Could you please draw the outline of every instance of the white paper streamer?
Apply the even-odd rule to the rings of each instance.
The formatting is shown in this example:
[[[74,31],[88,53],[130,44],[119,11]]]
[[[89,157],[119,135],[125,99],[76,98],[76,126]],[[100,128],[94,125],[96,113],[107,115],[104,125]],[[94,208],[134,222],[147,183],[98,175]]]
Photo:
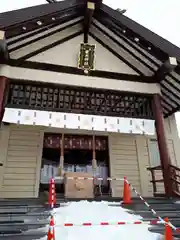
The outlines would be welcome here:
[[[42,111],[29,110],[25,109],[20,109],[6,108],[4,113],[3,122],[5,122],[26,125],[33,125],[46,126],[58,128],[77,129],[91,130],[106,132],[114,132],[135,134],[139,134],[154,135],[155,131],[154,120],[141,119],[129,118],[122,118],[102,116],[90,115],[79,114],[67,113],[54,112]]]

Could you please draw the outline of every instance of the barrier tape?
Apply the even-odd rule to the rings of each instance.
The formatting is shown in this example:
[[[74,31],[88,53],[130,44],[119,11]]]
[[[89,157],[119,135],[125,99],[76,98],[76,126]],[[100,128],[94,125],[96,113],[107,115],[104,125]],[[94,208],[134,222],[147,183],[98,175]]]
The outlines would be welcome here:
[[[157,213],[148,203],[137,191],[132,185],[132,184],[128,182],[128,180],[125,181],[129,184],[129,185],[132,190],[136,193],[137,197],[139,197],[148,208],[150,210],[154,216],[158,218],[158,219],[162,224],[170,226],[171,228],[177,232],[180,232],[180,229],[179,229],[172,224],[171,222],[167,222],[159,216],[158,215]]]
[[[65,179],[74,180],[97,180],[101,181],[105,180],[110,181],[124,181],[124,179],[122,178],[113,178],[107,177],[109,178],[94,177],[68,177]],[[58,180],[64,180],[64,177],[56,177],[53,179]]]
[[[51,198],[51,208],[53,209],[54,208],[55,194],[56,194],[55,191],[55,183],[54,179],[52,179],[52,183],[50,184],[52,184],[51,195],[52,193]]]
[[[102,226],[119,225],[143,225],[141,224],[153,225],[162,224],[162,222],[161,221],[153,220],[151,221],[135,221],[127,222],[123,221],[113,222],[105,222],[93,223],[89,222],[79,223],[65,223],[61,225],[58,224],[57,226],[55,223],[55,227],[70,227],[77,226],[81,227],[86,226],[86,227],[91,226]]]
[[[61,225],[56,225],[60,227],[82,226],[92,226],[97,225],[95,226],[102,225],[100,226],[111,225],[118,225],[133,224],[137,224],[135,225],[141,224],[145,224],[154,225],[161,224],[168,225],[174,230],[177,232],[180,232],[180,229],[179,229],[172,224],[171,222],[167,222],[163,220],[160,216],[157,215],[157,213],[148,203],[137,191],[130,182],[126,179],[125,181],[126,181],[132,190],[136,193],[137,197],[139,197],[152,213],[154,216],[158,218],[158,220],[146,221],[145,222],[141,221],[127,222],[122,222],[122,221],[114,223],[106,222],[96,223],[98,224],[88,223],[77,224],[69,223],[65,223]],[[102,180],[105,178],[87,177],[89,178],[83,177],[68,177],[68,179],[74,179],[93,180]],[[53,181],[52,193],[52,204],[51,206],[53,209],[54,205],[53,201],[55,196],[54,197],[55,185],[55,181]],[[111,181],[116,180],[120,181],[124,181],[124,178],[107,178],[107,180]],[[52,180],[57,179],[64,179],[64,177],[56,177]]]

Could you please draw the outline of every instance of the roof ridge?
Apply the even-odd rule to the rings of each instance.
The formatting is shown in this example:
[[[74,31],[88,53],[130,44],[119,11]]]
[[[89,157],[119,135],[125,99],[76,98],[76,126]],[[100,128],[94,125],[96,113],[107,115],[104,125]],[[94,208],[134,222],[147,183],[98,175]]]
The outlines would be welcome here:
[[[78,1],[76,0],[67,0],[69,1],[63,0],[65,1],[62,1],[50,4],[49,3],[38,5],[20,9],[18,9],[2,13],[0,13],[0,29],[8,28],[9,27],[15,25],[32,20],[33,19],[40,18],[47,15],[50,15],[57,12],[62,11],[71,7],[81,6],[83,2],[83,0]]]
[[[143,38],[152,45],[156,46],[158,48],[163,52],[166,53],[171,57],[176,57],[180,62],[180,48],[166,39],[150,30],[139,23],[124,15],[119,13],[119,12],[104,4],[102,4],[101,9],[101,10],[117,21],[118,21],[123,25],[131,30],[138,35]]]

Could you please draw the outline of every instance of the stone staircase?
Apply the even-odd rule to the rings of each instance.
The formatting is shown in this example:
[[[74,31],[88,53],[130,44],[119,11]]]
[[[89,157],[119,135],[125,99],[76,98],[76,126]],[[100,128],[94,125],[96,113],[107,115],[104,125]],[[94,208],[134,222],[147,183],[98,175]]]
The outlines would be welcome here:
[[[47,234],[47,228],[48,220],[50,212],[39,199],[28,199],[18,200],[14,199],[12,200],[0,200],[0,239],[7,240],[32,240],[36,239],[37,240],[43,237]]]
[[[170,199],[159,197],[155,197],[157,198],[145,198],[145,199],[151,206],[151,208],[155,210],[157,212],[157,216],[159,216],[162,218],[168,217],[170,222],[178,228],[180,228],[180,200],[177,204],[178,199]],[[145,221],[156,220],[158,220],[157,219],[143,202],[139,199],[134,199],[132,204],[124,207],[126,207],[133,214],[139,215],[143,217]],[[157,233],[164,234],[164,225],[155,225],[149,227],[149,231]],[[173,231],[173,235],[178,239],[180,239],[180,233]]]
[[[37,240],[42,238],[46,236],[47,232],[47,228],[50,211],[43,203],[41,199],[14,199],[10,200],[0,200],[0,239],[7,240]],[[180,227],[180,204],[175,203],[175,199],[170,200],[165,198],[147,198],[146,200],[157,213],[161,218],[168,217],[172,224],[173,224],[177,227]],[[133,214],[141,215],[147,221],[151,220],[156,219],[148,208],[144,204],[140,199],[133,199],[133,204],[126,206],[125,207]],[[150,226],[149,229],[150,231],[163,234],[164,230],[164,225],[158,225],[156,226]],[[117,205],[121,206],[119,203],[121,199],[113,199],[108,197],[102,199],[98,198],[95,200],[99,201],[101,200],[108,201],[117,201]],[[63,202],[68,201],[59,195],[57,201],[59,206]],[[173,232],[174,236],[180,239],[180,234]]]

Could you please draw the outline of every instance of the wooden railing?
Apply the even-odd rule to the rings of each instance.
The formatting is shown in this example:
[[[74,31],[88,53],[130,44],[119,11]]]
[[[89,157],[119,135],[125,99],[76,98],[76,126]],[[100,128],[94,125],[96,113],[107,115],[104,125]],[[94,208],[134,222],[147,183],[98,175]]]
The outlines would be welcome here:
[[[170,178],[172,182],[172,194],[175,196],[179,196],[180,198],[180,168],[177,167],[172,165],[169,165],[170,173]],[[150,182],[152,183],[153,188],[153,192],[154,196],[156,196],[165,195],[162,193],[158,193],[158,189],[157,184],[159,183],[163,183],[164,181],[164,179],[163,178],[159,179],[157,179],[157,172],[160,172],[162,175],[162,170],[161,166],[157,166],[155,167],[150,167],[146,169],[149,171],[150,171],[152,179]]]
[[[162,179],[158,179],[156,178],[158,174],[156,173],[158,172],[162,173],[162,169],[161,166],[157,166],[155,167],[151,167],[147,168],[148,172],[149,170],[151,174],[151,179],[153,180],[149,181],[152,183],[153,191],[153,195],[155,196],[160,195],[162,194],[158,193],[158,190],[157,183],[163,183],[164,181],[162,177]]]
[[[171,179],[173,187],[173,193],[175,196],[179,196],[180,198],[180,168],[179,168],[176,166],[170,165]]]

